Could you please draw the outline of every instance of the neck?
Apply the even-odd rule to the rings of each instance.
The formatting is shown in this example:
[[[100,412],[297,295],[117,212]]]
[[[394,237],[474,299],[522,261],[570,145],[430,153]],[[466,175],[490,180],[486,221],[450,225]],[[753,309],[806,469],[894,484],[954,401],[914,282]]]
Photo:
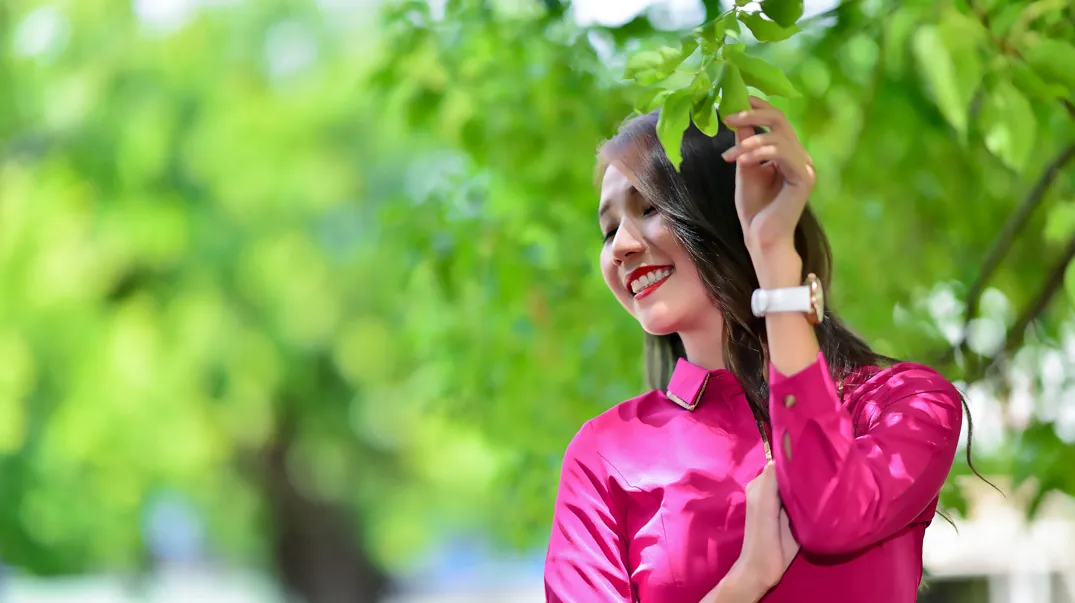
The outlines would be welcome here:
[[[684,346],[688,361],[706,370],[717,370],[726,368],[722,348],[722,329],[709,329],[681,332],[679,334]]]

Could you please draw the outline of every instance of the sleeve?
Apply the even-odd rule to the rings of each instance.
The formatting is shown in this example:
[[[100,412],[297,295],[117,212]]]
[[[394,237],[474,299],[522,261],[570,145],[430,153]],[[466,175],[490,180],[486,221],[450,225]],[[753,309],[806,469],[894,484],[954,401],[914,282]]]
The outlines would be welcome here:
[[[552,531],[544,569],[546,603],[632,603],[633,596],[626,563],[626,540],[623,529],[625,513],[624,494],[611,479],[605,461],[595,449],[592,424],[588,423],[581,428],[565,451],[552,526]]]
[[[877,382],[864,385],[855,395],[868,397],[869,404],[876,409],[862,434],[855,438],[851,415],[841,404],[825,359],[820,353],[816,363],[790,377],[770,368],[770,410],[773,435],[774,463],[781,497],[803,550],[824,554],[849,553],[881,541],[913,522],[936,499],[953,463],[962,424],[962,398],[952,384],[928,367],[905,362],[885,371],[889,377],[875,376]]]

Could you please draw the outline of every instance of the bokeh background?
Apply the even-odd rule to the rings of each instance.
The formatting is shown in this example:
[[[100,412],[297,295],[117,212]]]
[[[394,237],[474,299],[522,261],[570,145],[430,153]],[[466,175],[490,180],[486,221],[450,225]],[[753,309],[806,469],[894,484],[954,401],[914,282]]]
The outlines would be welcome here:
[[[632,110],[633,87],[620,79],[630,53],[670,41],[728,8],[711,0],[1,0],[0,10],[0,598],[18,602],[542,602],[541,567],[562,451],[582,421],[641,391],[641,333],[604,288],[595,265],[600,244],[593,177],[594,150]],[[934,365],[967,391],[973,415],[975,465],[1001,489],[1002,496],[957,465],[943,498],[959,530],[938,520],[926,535],[929,584],[920,601],[1058,603],[1075,599],[1075,268],[1075,10],[1068,0],[810,0],[798,36],[749,50],[783,67],[803,96],[782,103],[815,159],[820,179],[812,203],[828,229],[837,261],[831,303],[882,352]]]

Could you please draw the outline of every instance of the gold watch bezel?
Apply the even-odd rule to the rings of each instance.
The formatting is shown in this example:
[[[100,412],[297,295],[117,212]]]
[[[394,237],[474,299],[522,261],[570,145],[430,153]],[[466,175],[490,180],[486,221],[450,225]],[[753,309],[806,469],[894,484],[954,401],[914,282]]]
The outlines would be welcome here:
[[[810,295],[810,310],[806,312],[807,320],[813,325],[820,324],[824,318],[824,292],[821,281],[814,273],[809,273],[804,281],[804,285],[808,287]]]

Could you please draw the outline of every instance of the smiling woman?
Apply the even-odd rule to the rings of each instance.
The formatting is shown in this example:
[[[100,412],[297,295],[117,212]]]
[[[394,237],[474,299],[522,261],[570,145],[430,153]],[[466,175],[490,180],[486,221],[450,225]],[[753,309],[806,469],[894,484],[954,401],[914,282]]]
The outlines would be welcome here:
[[[605,284],[646,333],[647,375],[652,391],[625,402],[584,424],[565,452],[545,573],[546,601],[748,602],[913,603],[922,577],[922,537],[936,510],[938,493],[952,465],[962,422],[961,396],[952,384],[927,367],[880,357],[823,305],[833,263],[825,233],[805,203],[814,184],[813,163],[782,113],[759,99],[751,99],[751,110],[724,118],[736,131],[723,127],[711,138],[691,125],[683,137],[681,170],[674,170],[658,140],[656,112],[630,120],[599,152],[600,199],[597,213],[604,240],[600,261]]]

